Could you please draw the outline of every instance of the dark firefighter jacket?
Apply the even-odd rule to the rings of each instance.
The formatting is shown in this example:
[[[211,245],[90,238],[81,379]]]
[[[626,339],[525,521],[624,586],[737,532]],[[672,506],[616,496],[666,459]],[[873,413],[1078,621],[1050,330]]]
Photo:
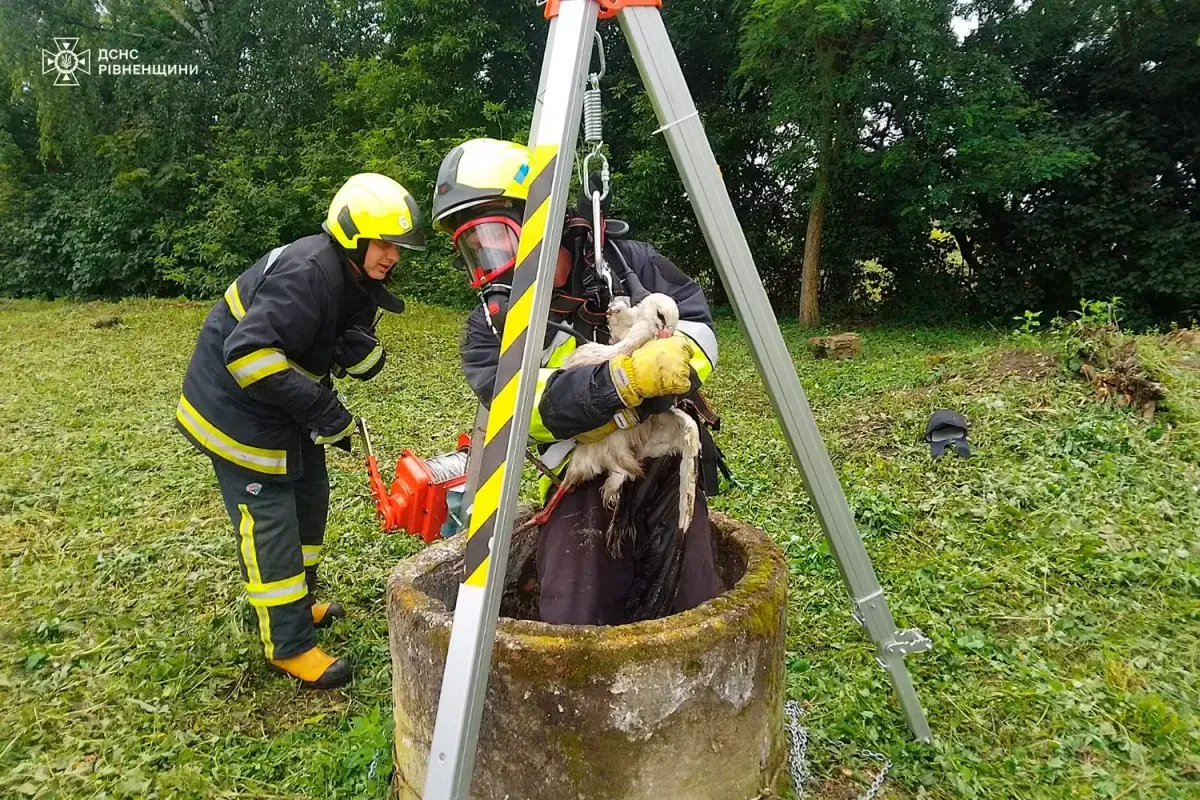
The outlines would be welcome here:
[[[607,424],[624,407],[615,388],[607,364],[560,369],[561,364],[575,349],[578,341],[564,333],[549,328],[537,383],[535,407],[530,426],[530,438],[543,446],[542,462],[548,467],[558,470],[574,445],[572,437]],[[638,277],[648,292],[668,294],[676,301],[681,316],[676,332],[686,335],[697,347],[691,364],[700,382],[707,380],[718,359],[718,348],[710,310],[701,288],[677,267],[646,243],[633,241],[615,241],[608,246],[619,248],[628,266]],[[482,306],[477,306],[467,319],[460,355],[467,381],[482,403],[490,406],[499,357],[500,342],[489,325]],[[594,328],[577,314],[567,321],[586,337],[608,343],[607,328]]]
[[[343,249],[324,232],[272,250],[236,279],[206,317],[184,379],[183,390],[176,412],[176,427],[203,453],[223,459],[256,475],[298,478],[302,472],[301,442],[315,432],[323,437],[334,436],[353,423],[331,386],[330,374],[336,339],[352,325],[372,326],[377,306],[371,295],[355,279]],[[350,373],[368,369],[382,357],[382,347],[355,365],[344,365]]]

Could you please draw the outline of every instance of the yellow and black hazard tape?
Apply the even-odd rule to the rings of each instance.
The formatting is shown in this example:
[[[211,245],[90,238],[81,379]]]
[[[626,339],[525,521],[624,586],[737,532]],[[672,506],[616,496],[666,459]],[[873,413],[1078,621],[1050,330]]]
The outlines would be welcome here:
[[[558,153],[558,145],[539,145],[534,148],[530,166],[531,181],[513,276],[509,308],[505,316],[494,394],[490,407],[480,466],[480,482],[475,497],[467,534],[468,538],[464,562],[464,583],[480,587],[485,584],[511,433],[519,374],[532,313],[538,262],[542,252],[549,218],[550,194]],[[520,480],[521,462],[513,465],[513,480]]]

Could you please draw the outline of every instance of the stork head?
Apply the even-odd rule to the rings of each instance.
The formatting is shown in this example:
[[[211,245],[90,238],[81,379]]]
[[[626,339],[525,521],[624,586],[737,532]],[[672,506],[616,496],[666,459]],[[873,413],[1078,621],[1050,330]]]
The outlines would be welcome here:
[[[679,320],[679,311],[676,303],[670,296],[660,293],[651,293],[636,308],[637,313],[652,326],[655,335],[659,338],[667,338],[673,335]]]

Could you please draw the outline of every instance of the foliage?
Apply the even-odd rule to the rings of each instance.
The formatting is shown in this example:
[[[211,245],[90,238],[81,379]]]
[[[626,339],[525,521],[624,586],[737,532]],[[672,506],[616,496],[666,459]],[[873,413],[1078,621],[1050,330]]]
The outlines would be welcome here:
[[[836,312],[1011,315],[1027,308],[1062,315],[1084,297],[1121,294],[1133,327],[1186,322],[1200,310],[1200,222],[1197,218],[1200,63],[1200,10],[1188,0],[832,0],[743,0],[722,4],[675,0],[665,6],[666,22],[772,301],[780,311],[794,310],[805,261],[827,307]],[[140,294],[210,296],[273,245],[317,231],[328,199],[346,175],[366,169],[392,175],[426,201],[443,154],[468,136],[526,137],[546,28],[535,7],[496,0],[222,0],[111,0],[27,0],[0,6],[0,190],[0,293],[10,296],[111,297]],[[614,26],[608,26],[605,107],[617,213],[702,283],[718,304],[725,300],[634,63]],[[80,36],[80,49],[137,49],[140,64],[195,64],[192,78],[86,74],[74,88],[56,87],[42,69],[40,51],[63,35]],[[473,300],[452,265],[444,236],[401,277],[412,297],[455,305]]]
[[[1025,91],[1053,114],[1055,130],[1093,156],[1083,167],[1044,181],[1034,190],[984,210],[989,223],[978,234],[987,254],[981,261],[980,281],[1000,289],[993,304],[1030,306],[1063,312],[1080,298],[1119,294],[1125,298],[1131,322],[1140,327],[1156,321],[1185,321],[1200,304],[1199,220],[1196,151],[1200,138],[1200,112],[1191,100],[1200,84],[1200,8],[1189,2],[1146,0],[1039,0],[1030,4],[971,3],[980,19],[979,32],[966,42],[969,49],[999,57],[1012,66]]]
[[[863,328],[863,360],[819,362],[806,355],[804,333],[789,325],[784,333],[897,620],[932,635],[935,651],[909,659],[938,741],[931,748],[913,744],[868,642],[850,617],[844,589],[742,338],[730,321],[719,324],[722,363],[710,382],[736,484],[713,505],[769,532],[787,553],[790,573],[787,684],[790,695],[808,703],[815,773],[806,796],[847,797],[875,765],[854,759],[858,748],[879,749],[895,761],[888,796],[948,798],[1193,797],[1200,768],[1197,592],[1200,588],[1199,420],[1142,420],[1128,411],[1092,402],[1090,386],[1059,369],[1023,369],[1044,355],[1012,348],[1011,338],[973,329]],[[0,797],[384,797],[392,729],[384,587],[391,566],[420,546],[413,538],[378,533],[359,456],[331,453],[333,496],[324,574],[327,594],[348,604],[351,617],[321,635],[321,644],[354,660],[359,677],[343,694],[302,693],[263,666],[241,615],[234,540],[208,465],[169,427],[181,377],[208,304],[137,300],[118,303],[0,302],[0,447],[12,456],[0,460]],[[374,382],[344,384],[352,409],[370,419],[381,454],[445,452],[471,421],[473,406],[455,357],[462,313],[417,305],[381,325],[390,365]],[[931,461],[921,433],[932,410],[959,409],[970,419],[974,458]],[[1138,336],[1191,382],[1177,384],[1195,403],[1195,344]],[[130,391],[130,365],[152,365]],[[97,330],[94,321],[115,316],[121,324]]]

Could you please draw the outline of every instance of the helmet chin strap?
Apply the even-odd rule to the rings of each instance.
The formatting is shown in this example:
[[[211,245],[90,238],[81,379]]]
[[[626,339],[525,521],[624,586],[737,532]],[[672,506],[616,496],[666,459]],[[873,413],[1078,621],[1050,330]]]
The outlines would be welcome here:
[[[353,266],[354,266],[359,277],[366,277],[364,265],[368,248],[370,244],[370,240],[364,237],[359,239],[357,246],[354,250],[347,250],[347,255]]]

